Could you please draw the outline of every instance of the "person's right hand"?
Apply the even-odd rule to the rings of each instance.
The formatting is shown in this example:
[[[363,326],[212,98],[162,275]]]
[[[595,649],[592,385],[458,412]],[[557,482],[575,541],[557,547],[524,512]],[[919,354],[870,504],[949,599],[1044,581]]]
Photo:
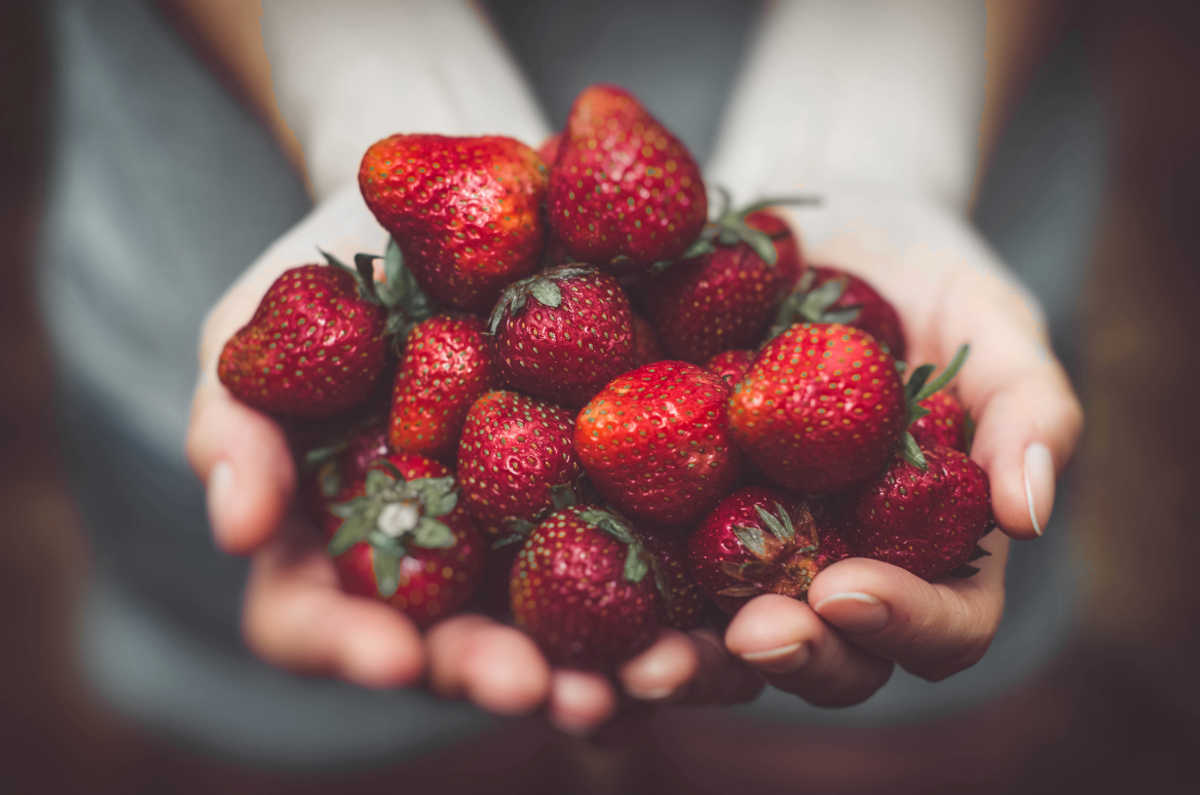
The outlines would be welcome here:
[[[385,235],[364,207],[353,185],[335,194],[267,250],[211,310],[201,333],[198,376],[187,443],[189,460],[207,487],[210,519],[216,541],[226,551],[254,559],[244,598],[243,629],[248,646],[263,659],[288,670],[331,675],[373,688],[413,685],[427,675],[430,688],[447,697],[464,697],[490,712],[518,715],[546,705],[551,719],[564,730],[587,731],[607,719],[618,707],[617,685],[632,697],[647,701],[730,702],[751,699],[763,685],[759,676],[725,651],[721,639],[709,630],[686,633],[665,629],[655,644],[624,665],[612,679],[596,673],[552,668],[528,635],[479,614],[450,616],[423,636],[403,614],[381,602],[343,593],[315,528],[293,504],[297,477],[283,429],[271,418],[237,401],[216,378],[216,363],[225,340],[250,318],[262,295],[280,272],[297,265],[318,260],[317,244],[348,262],[356,251],[380,251]]]

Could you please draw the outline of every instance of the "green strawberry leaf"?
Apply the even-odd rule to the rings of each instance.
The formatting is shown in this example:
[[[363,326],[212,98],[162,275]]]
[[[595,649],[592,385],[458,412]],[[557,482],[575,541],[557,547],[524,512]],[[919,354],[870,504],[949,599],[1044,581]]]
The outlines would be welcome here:
[[[345,519],[357,513],[362,513],[371,501],[368,497],[360,496],[352,499],[346,502],[333,505],[329,507],[329,511],[334,515],[340,518]]]
[[[527,536],[536,527],[535,523],[520,517],[508,517],[502,521],[503,526],[511,531],[512,535],[522,539]]]
[[[924,471],[928,469],[928,464],[922,451],[912,434],[906,431],[903,436],[902,441],[902,454],[906,461],[921,470]]]
[[[756,556],[762,556],[766,554],[766,540],[761,528],[755,526],[739,525],[732,528],[732,531],[746,549]]]
[[[448,525],[436,519],[426,516],[421,518],[411,535],[411,541],[413,545],[427,549],[443,549],[453,547],[456,542],[453,532]]]
[[[577,500],[575,489],[573,484],[568,482],[554,485],[550,489],[550,496],[553,509],[557,511],[576,504]]]
[[[390,551],[378,549],[372,549],[372,560],[377,589],[380,596],[386,599],[394,595],[398,589],[398,583],[400,557]]]
[[[974,561],[992,555],[987,550],[978,545],[976,546],[968,560],[969,561]]]
[[[913,370],[905,387],[907,402],[911,404],[919,402],[918,396],[935,367],[931,364],[924,364]]]
[[[645,577],[649,570],[649,568],[643,556],[641,546],[636,543],[631,543],[628,547],[624,565],[623,576],[628,582],[639,583]]]
[[[365,476],[364,487],[364,491],[368,497],[378,496],[384,491],[396,484],[396,479],[392,478],[386,471],[377,468],[373,468],[368,470]]]
[[[555,308],[560,307],[562,300],[562,295],[561,290],[554,279],[543,278],[534,280],[529,286],[529,294],[540,303],[548,307]]]
[[[965,579],[974,575],[980,571],[978,567],[968,564],[964,564],[950,572],[948,576],[960,579]]]
[[[381,549],[402,558],[406,554],[406,550],[399,540],[377,529],[373,529],[367,535],[365,541],[369,544],[377,551]]]
[[[526,534],[520,533],[513,533],[509,535],[501,537],[492,543],[491,549],[495,550],[510,546],[514,544],[522,543],[526,539]]]
[[[786,542],[791,540],[787,530],[778,516],[774,515],[759,505],[755,505],[754,509],[759,518],[766,526],[775,537],[782,541]],[[787,514],[777,502],[776,505],[782,514]]]
[[[947,385],[959,371],[964,363],[969,353],[969,345],[964,344],[959,347],[951,361],[934,380],[926,382],[922,379],[922,386],[915,390],[914,401],[918,402],[929,397]],[[933,369],[930,365],[924,366]]]
[[[328,554],[334,558],[339,557],[356,544],[365,540],[370,532],[374,528],[375,518],[368,512],[360,512],[345,519],[327,546]]]

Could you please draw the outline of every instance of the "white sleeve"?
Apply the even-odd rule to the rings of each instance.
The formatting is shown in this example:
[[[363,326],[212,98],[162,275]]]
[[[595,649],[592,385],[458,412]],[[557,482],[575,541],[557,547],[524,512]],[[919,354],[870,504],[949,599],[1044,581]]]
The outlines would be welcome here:
[[[303,147],[309,177],[319,199],[355,178],[360,157],[371,142],[394,132],[435,132],[454,135],[506,134],[536,147],[549,129],[521,75],[480,9],[462,0],[264,0],[263,36],[280,111]]]
[[[814,190],[828,195],[907,194],[910,199],[930,201],[960,212],[966,208],[976,163],[978,128],[983,99],[985,9],[979,0],[916,0],[900,3],[889,0],[865,0],[838,2],[787,0],[771,4],[763,16],[753,48],[725,118],[710,172],[712,181],[729,185],[739,198]]]

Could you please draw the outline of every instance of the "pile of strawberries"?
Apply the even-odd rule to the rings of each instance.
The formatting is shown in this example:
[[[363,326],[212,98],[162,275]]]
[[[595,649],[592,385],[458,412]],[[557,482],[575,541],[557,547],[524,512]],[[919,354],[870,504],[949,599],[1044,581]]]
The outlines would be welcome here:
[[[796,237],[767,201],[734,210],[724,193],[712,211],[699,169],[687,149],[625,90],[598,84],[578,96],[564,130],[536,151],[511,138],[397,134],[371,145],[362,160],[358,182],[367,205],[391,237],[385,255],[293,267],[272,284],[250,322],[227,342],[219,362],[219,378],[239,400],[288,421],[306,474],[303,494],[348,592],[385,600],[423,626],[466,607],[511,616],[556,662],[604,669],[640,651],[663,625],[691,628],[768,591],[803,599],[817,571],[851,555],[887,560],[930,580],[969,573],[979,540],[993,525],[987,477],[965,454],[969,431],[962,407],[943,388],[961,363],[965,350],[935,379],[931,367],[904,368],[905,340],[896,310],[867,282],[835,268],[806,265]]]

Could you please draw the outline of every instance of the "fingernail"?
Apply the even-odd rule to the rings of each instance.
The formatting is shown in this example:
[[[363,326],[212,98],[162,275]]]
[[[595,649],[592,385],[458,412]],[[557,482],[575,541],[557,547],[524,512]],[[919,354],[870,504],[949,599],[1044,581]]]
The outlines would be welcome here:
[[[789,673],[798,670],[806,664],[811,656],[811,652],[808,644],[803,641],[758,652],[748,652],[740,655],[743,660],[752,664],[759,669],[772,673]]]
[[[814,610],[823,618],[839,628],[854,632],[873,632],[881,629],[888,623],[889,613],[887,606],[877,598],[871,595],[859,592],[844,592],[827,597],[814,606]]]
[[[1041,536],[1048,521],[1054,497],[1055,483],[1053,458],[1047,446],[1039,442],[1034,442],[1027,446],[1024,455],[1023,475],[1026,499],[1032,526],[1037,535]]]
[[[223,535],[222,521],[228,514],[228,504],[234,492],[234,473],[230,464],[226,461],[219,461],[210,472],[207,484],[207,508],[209,520],[219,541]]]

